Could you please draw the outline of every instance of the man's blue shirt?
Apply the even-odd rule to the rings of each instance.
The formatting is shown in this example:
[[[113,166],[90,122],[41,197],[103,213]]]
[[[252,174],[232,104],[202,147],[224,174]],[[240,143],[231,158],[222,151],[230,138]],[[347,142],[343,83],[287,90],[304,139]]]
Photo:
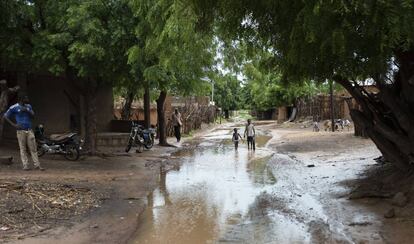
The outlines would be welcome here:
[[[14,116],[17,124],[20,128],[24,130],[28,130],[32,128],[31,115],[28,111],[22,111],[23,106],[18,103],[15,103],[17,104],[11,106],[7,111],[4,116],[10,119]],[[26,103],[25,107],[31,111],[33,111],[31,105]]]

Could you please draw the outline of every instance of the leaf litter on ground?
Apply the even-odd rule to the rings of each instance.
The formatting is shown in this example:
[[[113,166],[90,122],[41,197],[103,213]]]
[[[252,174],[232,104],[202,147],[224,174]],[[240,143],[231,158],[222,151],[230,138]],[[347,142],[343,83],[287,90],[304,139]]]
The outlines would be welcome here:
[[[104,194],[89,188],[69,184],[19,181],[20,182],[0,182],[0,234],[7,239],[6,234],[18,234],[27,233],[29,229],[33,232],[42,232],[47,229],[54,227],[58,224],[72,219],[85,213],[94,208],[100,207],[103,200],[108,198]]]

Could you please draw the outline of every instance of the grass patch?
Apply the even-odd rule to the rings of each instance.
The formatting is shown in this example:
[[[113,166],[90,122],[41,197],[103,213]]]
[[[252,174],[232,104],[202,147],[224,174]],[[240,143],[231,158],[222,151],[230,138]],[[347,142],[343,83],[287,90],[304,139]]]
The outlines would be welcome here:
[[[245,120],[250,119],[256,119],[252,116],[251,115],[249,110],[239,110],[238,113],[237,117],[238,117]]]

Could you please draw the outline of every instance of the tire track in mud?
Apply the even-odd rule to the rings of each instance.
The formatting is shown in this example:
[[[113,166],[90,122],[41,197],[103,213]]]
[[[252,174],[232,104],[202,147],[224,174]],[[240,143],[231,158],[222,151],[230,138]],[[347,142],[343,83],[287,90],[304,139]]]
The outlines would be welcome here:
[[[384,239],[381,234],[382,217],[378,215],[362,204],[349,201],[347,197],[353,185],[348,182],[359,178],[366,169],[375,163],[369,159],[377,157],[378,152],[374,146],[361,139],[357,139],[346,134],[320,134],[297,130],[287,130],[273,129],[272,133],[274,137],[266,146],[276,151],[280,148],[283,153],[275,154],[269,162],[275,176],[279,180],[275,193],[279,201],[285,203],[275,207],[281,211],[307,225],[307,230],[311,235],[311,243],[385,243]],[[298,146],[307,144],[305,148]]]
[[[334,224],[325,213],[323,204],[318,200],[319,196],[317,196],[313,190],[308,188],[308,183],[305,182],[307,177],[304,171],[309,170],[304,163],[287,154],[279,154],[275,153],[269,161],[269,165],[278,181],[273,192],[268,194],[267,201],[271,202],[271,208],[288,217],[293,219],[306,226],[306,230],[310,236],[310,243],[354,243],[339,229],[337,229],[333,226],[338,226],[338,223]]]

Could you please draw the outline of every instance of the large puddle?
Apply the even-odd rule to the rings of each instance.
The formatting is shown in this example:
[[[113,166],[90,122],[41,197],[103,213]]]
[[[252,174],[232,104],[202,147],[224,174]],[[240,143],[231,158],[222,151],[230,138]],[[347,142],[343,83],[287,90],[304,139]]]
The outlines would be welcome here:
[[[301,243],[310,241],[305,228],[302,224],[287,218],[272,207],[272,199],[267,197],[273,190],[278,183],[267,163],[273,153],[262,147],[271,137],[261,138],[259,146],[255,152],[247,150],[246,144],[241,144],[238,151],[234,150],[233,146],[228,140],[230,130],[216,130],[204,138],[204,142],[194,149],[175,156],[182,159],[182,165],[178,170],[160,173],[160,186],[148,197],[148,207],[140,218],[140,222],[134,243],[178,243],[182,244],[195,243]]]

